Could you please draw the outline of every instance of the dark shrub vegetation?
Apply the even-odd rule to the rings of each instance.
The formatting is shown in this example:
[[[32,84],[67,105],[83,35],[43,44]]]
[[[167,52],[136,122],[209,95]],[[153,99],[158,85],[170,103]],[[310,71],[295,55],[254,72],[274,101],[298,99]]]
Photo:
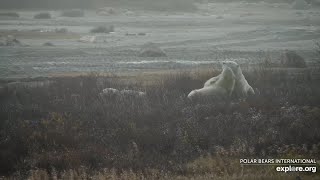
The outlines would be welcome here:
[[[59,172],[71,169],[80,169],[84,166],[92,170],[100,170],[104,168],[146,173],[147,169],[153,169],[180,174],[214,172],[218,175],[226,171],[218,169],[223,166],[217,162],[212,165],[207,163],[219,161],[214,157],[218,154],[229,158],[250,157],[284,157],[288,155],[303,157],[319,157],[320,127],[320,93],[319,78],[311,76],[307,72],[303,75],[295,75],[286,70],[273,70],[262,67],[249,71],[243,71],[249,82],[256,90],[257,94],[245,101],[233,100],[229,102],[209,102],[201,104],[191,103],[185,97],[192,89],[201,87],[206,79],[186,73],[170,75],[164,75],[160,80],[156,80],[150,85],[144,85],[139,81],[121,81],[121,77],[108,77],[91,74],[87,76],[50,78],[50,84],[41,87],[37,86],[32,88],[26,86],[7,89],[0,95],[1,108],[0,117],[0,173],[4,175],[18,171],[23,174],[34,168],[44,169],[51,174],[53,168]],[[120,89],[129,89],[145,91],[146,97],[128,96],[99,95],[105,87]],[[210,153],[209,162],[202,158]]]
[[[307,67],[306,63],[303,57],[302,57],[294,51],[285,50],[285,52],[281,55],[280,60],[281,65],[285,67],[304,68]]]

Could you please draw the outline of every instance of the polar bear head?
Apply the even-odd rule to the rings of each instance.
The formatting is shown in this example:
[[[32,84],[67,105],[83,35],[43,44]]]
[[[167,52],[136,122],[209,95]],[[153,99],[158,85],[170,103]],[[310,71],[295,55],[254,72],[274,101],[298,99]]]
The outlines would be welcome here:
[[[222,63],[222,67],[224,70],[226,66],[227,67],[231,68],[236,77],[238,77],[238,75],[242,75],[242,71],[240,67],[240,65],[233,61],[223,61]]]
[[[216,82],[225,81],[231,81],[235,79],[235,75],[231,67],[227,66],[228,65],[223,65],[223,70],[221,74],[221,76],[219,80]]]
[[[223,70],[218,81],[217,81],[215,86],[221,87],[222,88],[227,92],[228,92],[229,97],[231,95],[234,89],[236,77],[233,72],[233,70],[229,67],[225,65],[223,65]]]
[[[187,97],[191,100],[193,100],[197,98],[197,96],[199,96],[199,94],[197,92],[197,90],[192,90],[188,95]]]

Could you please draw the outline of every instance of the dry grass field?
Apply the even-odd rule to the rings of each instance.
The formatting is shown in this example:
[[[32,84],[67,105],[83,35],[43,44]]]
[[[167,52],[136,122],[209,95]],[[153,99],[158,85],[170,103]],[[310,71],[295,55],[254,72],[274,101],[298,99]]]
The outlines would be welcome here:
[[[304,179],[311,179],[318,177],[318,173],[277,173],[274,166],[240,166],[239,158],[249,157],[268,158],[319,158],[320,94],[319,77],[315,74],[319,70],[309,68],[307,73],[292,75],[289,71],[272,69],[262,66],[244,72],[248,81],[256,90],[256,95],[244,100],[231,99],[227,102],[216,102],[192,103],[185,97],[192,89],[201,87],[207,78],[215,75],[220,72],[200,71],[173,73],[149,76],[153,81],[133,75],[128,81],[128,76],[104,75],[93,73],[82,76],[71,76],[34,79],[32,86],[27,83],[9,83],[1,92],[1,132],[0,172],[7,177],[15,179],[88,179],[283,179],[295,179],[298,175]],[[101,95],[102,89],[106,88],[129,89],[147,92],[145,97],[113,94]],[[34,83],[45,79],[47,83]]]

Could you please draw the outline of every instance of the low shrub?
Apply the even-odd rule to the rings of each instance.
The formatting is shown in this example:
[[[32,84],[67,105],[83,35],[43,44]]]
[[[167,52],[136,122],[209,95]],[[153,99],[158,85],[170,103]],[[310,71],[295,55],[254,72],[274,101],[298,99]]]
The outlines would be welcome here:
[[[113,25],[109,26],[108,27],[106,26],[99,26],[94,28],[89,32],[94,33],[107,33],[114,32],[114,26]]]
[[[52,167],[60,174],[71,169],[87,168],[92,172],[115,168],[117,176],[123,171],[128,172],[132,170],[131,177],[140,172],[146,176],[148,170],[152,170],[171,173],[175,177],[180,175],[194,177],[204,176],[212,171],[216,177],[224,177],[229,173],[235,175],[241,172],[233,162],[240,157],[284,157],[290,155],[296,157],[318,157],[320,153],[319,114],[320,91],[319,78],[315,77],[301,80],[300,77],[293,77],[286,71],[279,71],[266,68],[243,72],[249,83],[257,90],[257,94],[244,101],[234,99],[230,102],[208,102],[199,104],[188,101],[186,96],[192,89],[203,86],[204,81],[213,74],[193,76],[188,72],[168,75],[153,81],[152,84],[144,85],[139,81],[126,81],[116,76],[102,76],[95,74],[77,77],[68,77],[50,78],[51,83],[41,87],[23,87],[12,90],[6,89],[0,95],[0,175],[7,175],[14,172],[28,172],[32,169],[42,169],[46,172],[52,173]],[[108,87],[121,90],[128,89],[147,92],[143,98],[135,96],[123,95],[100,95],[103,89]],[[223,159],[232,158],[225,164]]]

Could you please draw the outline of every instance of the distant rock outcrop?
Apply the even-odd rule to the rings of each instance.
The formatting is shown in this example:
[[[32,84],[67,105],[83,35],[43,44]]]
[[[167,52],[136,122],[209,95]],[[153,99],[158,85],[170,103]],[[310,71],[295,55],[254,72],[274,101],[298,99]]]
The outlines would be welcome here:
[[[51,19],[51,14],[47,12],[43,12],[39,13],[35,15],[34,14],[34,19]]]
[[[110,26],[99,26],[94,28],[89,32],[94,33],[107,33],[114,32],[114,26],[112,25]]]
[[[0,36],[0,46],[20,46],[22,45],[20,41],[18,40],[13,36],[11,35],[7,35],[9,36]]]
[[[55,33],[67,33],[68,31],[68,29],[64,28],[57,28],[53,31],[55,31]]]
[[[20,16],[18,13],[14,12],[3,12],[5,13],[0,13],[0,17],[8,17],[19,18]]]
[[[61,16],[68,17],[83,17],[85,14],[83,10],[77,9],[71,9],[73,10],[69,10],[62,12]]]
[[[288,67],[300,68],[304,68],[306,67],[306,63],[303,57],[302,57],[294,51],[286,50],[285,51],[282,55],[281,54],[280,61],[281,66]]]
[[[50,42],[46,42],[42,45],[45,46],[52,46],[50,47],[56,46],[52,43]]]
[[[167,55],[159,46],[154,43],[148,43],[144,45],[143,45],[140,52],[139,56],[144,57],[166,57]]]

